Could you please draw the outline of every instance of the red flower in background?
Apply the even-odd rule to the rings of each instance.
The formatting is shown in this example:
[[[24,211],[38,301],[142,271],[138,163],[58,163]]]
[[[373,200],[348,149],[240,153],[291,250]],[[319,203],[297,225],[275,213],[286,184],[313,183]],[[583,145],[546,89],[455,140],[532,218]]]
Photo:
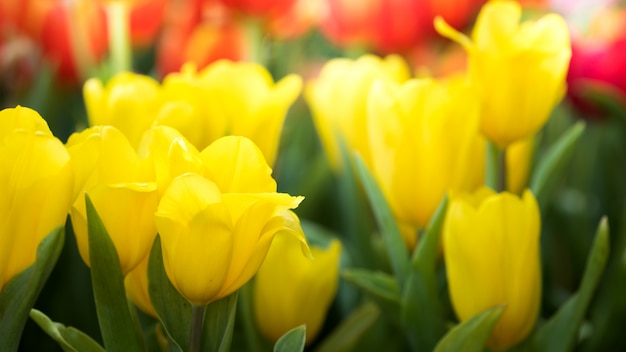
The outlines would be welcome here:
[[[572,33],[572,56],[568,76],[568,95],[573,104],[590,118],[599,118],[606,112],[603,105],[598,99],[598,94],[618,102],[626,107],[626,10],[606,9],[597,13],[586,35],[581,35],[577,33]]]
[[[219,0],[223,5],[230,9],[242,12],[251,15],[273,18],[283,15],[289,12],[297,0]]]
[[[242,28],[235,23],[227,9],[215,1],[191,0],[182,0],[180,1],[170,1],[165,20],[165,26],[157,47],[156,64],[159,75],[164,76],[171,72],[179,71],[183,64],[190,61],[194,62],[199,69],[218,59],[240,60],[245,54],[245,34]]]
[[[341,0],[326,0],[328,5],[328,12],[321,24],[322,31],[332,42],[340,46],[364,46],[381,53],[404,52],[421,42],[426,38],[435,36],[433,22],[434,16],[441,15],[452,25],[457,28],[467,25],[474,17],[484,0],[367,0],[363,1]]]
[[[154,41],[163,23],[164,12],[167,4],[167,0],[138,0],[131,3],[130,12],[129,28],[131,40],[133,47],[147,47],[154,43]]]

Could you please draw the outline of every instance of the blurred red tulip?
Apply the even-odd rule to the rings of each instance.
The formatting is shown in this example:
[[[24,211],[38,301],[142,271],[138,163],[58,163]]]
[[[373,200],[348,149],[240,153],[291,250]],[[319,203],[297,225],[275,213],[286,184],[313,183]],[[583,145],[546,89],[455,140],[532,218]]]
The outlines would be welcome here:
[[[246,48],[244,30],[233,21],[227,11],[222,5],[211,0],[185,0],[183,1],[170,1],[166,16],[164,29],[157,45],[156,62],[158,73],[162,77],[171,72],[178,72],[183,64],[190,61],[195,63],[199,70],[214,61],[221,59],[239,60],[245,56]]]
[[[606,9],[597,13],[586,35],[572,33],[572,56],[568,76],[568,96],[577,108],[585,113],[587,117],[596,118],[601,117],[604,113],[602,101],[598,101],[598,98],[609,98],[626,107],[626,10]]]
[[[328,12],[321,24],[322,31],[331,41],[340,46],[365,46],[381,53],[404,52],[421,42],[426,38],[436,35],[433,26],[433,20],[435,16],[442,15],[449,23],[458,28],[465,26],[473,18],[480,6],[486,0],[369,0],[356,2],[351,0],[326,0],[328,4]]]
[[[247,14],[269,18],[274,18],[286,14],[296,2],[296,0],[220,0],[222,4],[231,9],[239,11]]]
[[[107,27],[105,11],[100,3],[95,1],[76,1],[70,3],[58,2],[47,12],[43,21],[40,35],[42,48],[46,58],[56,66],[58,73],[62,79],[69,82],[86,79],[91,71],[106,54],[108,47]]]
[[[133,47],[145,47],[151,45],[154,41],[157,34],[162,25],[167,0],[139,0],[133,2],[130,7],[130,22],[129,26],[130,32],[130,37]]]
[[[324,17],[327,10],[325,0],[296,0],[290,10],[275,19],[271,20],[270,27],[270,32],[276,37],[280,39],[292,39],[300,36],[310,29],[318,25],[322,18]]]

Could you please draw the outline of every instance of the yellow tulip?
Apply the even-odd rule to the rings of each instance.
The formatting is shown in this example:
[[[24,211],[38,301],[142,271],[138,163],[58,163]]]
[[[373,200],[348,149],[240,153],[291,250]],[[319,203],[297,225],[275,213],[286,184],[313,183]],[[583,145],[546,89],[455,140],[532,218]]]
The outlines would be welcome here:
[[[473,190],[482,183],[484,170],[484,141],[480,138],[478,130],[478,103],[468,86],[458,79],[440,82],[429,79],[412,79],[402,85],[386,82],[377,82],[373,87],[369,96],[368,115],[368,125],[372,162],[372,171],[386,196],[403,232],[406,243],[411,247],[415,246],[417,229],[425,226],[448,190]]]
[[[173,179],[161,198],[155,218],[157,227],[161,236],[165,272],[175,288],[193,305],[204,305],[229,295],[237,290],[253,277],[265,257],[274,236],[280,231],[290,234],[301,240],[303,252],[308,253],[308,248],[297,217],[290,209],[296,208],[303,198],[276,192],[276,183],[271,177],[271,169],[264,160],[262,152],[248,138],[229,136],[218,139],[201,153],[205,166],[205,176],[195,173],[186,173]]]
[[[75,165],[75,188],[77,197],[70,211],[73,226],[81,256],[87,265],[89,265],[89,250],[84,192],[89,195],[118,253],[122,272],[126,276],[148,253],[156,235],[154,216],[158,202],[157,189],[152,170],[147,167],[145,162],[139,158],[134,149],[126,138],[119,130],[109,126],[99,126],[90,128],[82,132],[73,134],[68,141],[67,147]]]
[[[315,125],[330,163],[335,170],[339,170],[341,163],[341,156],[337,137],[341,137],[349,149],[358,151],[365,162],[369,164],[370,158],[367,135],[367,102],[370,90],[375,81],[401,83],[409,79],[410,75],[408,64],[400,57],[392,54],[383,59],[369,54],[354,60],[343,58],[331,59],[321,70],[319,77],[308,83],[305,92],[305,96],[311,110]]]
[[[133,303],[134,304],[145,313],[157,319],[157,314],[151,302],[149,294],[148,272],[149,256],[148,254],[132,271],[127,274],[124,280],[125,289],[128,296]]]
[[[549,14],[537,20],[519,23],[522,13],[520,5],[513,1],[491,1],[484,5],[478,16],[471,39],[458,32],[449,26],[440,18],[436,18],[435,25],[439,33],[463,45],[469,54],[469,70],[470,78],[480,95],[482,103],[481,120],[481,129],[485,136],[501,147],[505,147],[515,141],[529,137],[539,130],[546,122],[552,110],[561,99],[566,91],[565,79],[571,54],[568,28],[564,20],[556,14]]]
[[[227,135],[237,135],[249,138],[261,149],[268,163],[273,166],[278,149],[283,123],[289,108],[300,94],[302,83],[300,76],[292,74],[275,83],[269,72],[260,64],[220,60],[197,72],[193,64],[186,64],[179,73],[170,74],[164,79],[163,87],[167,101],[176,101],[181,102],[170,107],[171,112],[161,111],[156,123],[168,125],[171,121],[180,119],[181,114],[186,120],[191,120],[196,116],[202,120],[200,125],[203,132],[202,141],[196,141],[185,132],[190,128],[175,125],[198,149],[202,149],[220,137]]]
[[[521,198],[507,192],[496,194],[489,189],[484,188],[473,194],[461,194],[453,197],[444,224],[443,241],[450,296],[456,313],[460,320],[464,321],[491,307],[504,304],[505,308],[488,341],[488,347],[495,350],[504,350],[523,340],[533,328],[538,315],[541,293],[541,279],[539,246],[540,226],[540,216],[537,203],[531,192],[526,190]]]
[[[533,155],[535,148],[535,142],[533,136],[513,143],[508,147],[506,152],[507,182],[507,190],[516,194],[521,194],[524,189],[526,188],[531,167]]]
[[[339,264],[341,245],[339,241],[334,240],[327,249],[313,247],[311,250],[314,260],[304,257],[298,250],[298,240],[285,236],[276,236],[264,262],[257,274],[254,283],[254,308],[257,325],[263,335],[273,342],[277,341],[284,333],[302,324],[306,324],[306,340],[308,344],[313,341],[321,329],[327,312],[335,296],[338,284]]]
[[[91,78],[84,83],[83,92],[90,126],[110,125],[115,127],[124,133],[134,148],[138,145],[144,132],[151,127],[160,108],[159,93],[160,88],[158,82],[147,76],[128,72],[124,72],[116,75],[104,85],[98,78]]]
[[[73,172],[70,158],[62,142],[53,136],[46,123],[36,111],[18,106],[13,109],[0,110],[0,195],[0,254],[0,292],[8,281],[34,263],[38,245],[51,231],[64,224],[72,200]]]

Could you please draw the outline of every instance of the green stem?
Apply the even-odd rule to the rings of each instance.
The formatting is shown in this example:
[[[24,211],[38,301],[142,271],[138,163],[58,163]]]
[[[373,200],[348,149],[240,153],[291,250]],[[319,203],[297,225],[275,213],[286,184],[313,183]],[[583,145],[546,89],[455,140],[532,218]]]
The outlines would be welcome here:
[[[108,29],[110,52],[111,75],[121,72],[131,70],[131,55],[129,33],[129,16],[127,3],[122,1],[112,1],[107,3],[108,21]]]
[[[507,178],[506,153],[505,148],[500,148],[492,142],[487,142],[486,171],[486,175],[485,184],[497,192],[501,192],[506,190],[507,186],[506,182]]]
[[[262,26],[262,24],[259,20],[251,18],[247,18],[244,22],[244,26],[246,37],[247,44],[249,49],[249,61],[260,64],[265,66],[266,57],[263,46],[264,42],[264,32]]]
[[[200,352],[202,343],[202,329],[203,321],[205,306],[198,306],[192,305],[191,327],[189,349],[190,352]]]

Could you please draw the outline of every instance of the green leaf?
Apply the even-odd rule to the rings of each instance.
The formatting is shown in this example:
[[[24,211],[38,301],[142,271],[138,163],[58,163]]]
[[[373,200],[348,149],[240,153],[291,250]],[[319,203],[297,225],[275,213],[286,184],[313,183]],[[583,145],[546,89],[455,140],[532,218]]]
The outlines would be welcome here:
[[[391,266],[399,287],[402,287],[409,268],[409,257],[399,228],[391,210],[383,194],[376,181],[361,158],[356,154],[355,159],[356,168],[368,198],[384,240],[387,251],[391,262]]]
[[[92,284],[99,324],[105,346],[108,351],[141,351],[145,349],[142,338],[137,333],[129,307],[124,286],[124,280],[117,251],[92,202],[87,194],[85,194],[86,209],[88,224],[90,267],[92,279]]]
[[[449,331],[438,343],[434,351],[437,352],[454,352],[458,351],[471,352],[480,352],[484,351],[486,343],[490,334],[504,310],[504,306],[499,306],[487,310],[478,314],[466,321],[459,324]]]
[[[37,256],[35,262],[30,266],[7,282],[0,293],[0,339],[3,351],[16,351],[29,313],[54,267],[63,248],[65,237],[64,228],[60,226],[47,235],[37,247]]]
[[[397,283],[394,278],[387,274],[382,272],[373,272],[368,270],[352,268],[354,269],[345,269],[342,275],[345,280],[353,284],[372,296],[373,298],[382,300],[395,305],[399,305],[400,299],[400,294]]]
[[[436,272],[441,230],[447,209],[448,199],[444,197],[430,221],[427,228],[423,233],[413,254],[409,275],[402,293],[402,316],[409,340],[415,350],[432,350],[440,338],[445,332],[445,323],[443,311],[437,287]]]
[[[544,153],[543,157],[539,162],[531,177],[530,188],[537,199],[539,204],[544,204],[549,197],[550,192],[556,182],[561,176],[563,170],[571,158],[577,141],[580,139],[585,129],[585,123],[581,121],[577,123],[564,132],[556,142]]]
[[[306,325],[300,325],[284,334],[276,343],[273,350],[275,352],[302,352],[304,349],[306,341]]]
[[[263,338],[258,330],[253,311],[254,309],[253,297],[254,281],[252,280],[247,283],[238,291],[239,295],[237,307],[238,313],[238,321],[241,322],[245,344],[248,352],[259,352],[268,351],[271,347],[270,342]]]
[[[374,269],[378,267],[378,258],[372,246],[372,235],[375,225],[370,214],[370,209],[358,179],[354,164],[347,146],[341,136],[337,136],[337,140],[339,144],[342,158],[343,166],[338,175],[339,195],[339,199],[343,230],[350,240],[350,244],[345,246],[355,266],[370,269]]]
[[[594,292],[601,278],[605,268],[609,254],[609,231],[607,219],[603,217],[600,222],[596,233],[595,238],[579,290],[564,304],[560,308],[555,314],[546,324],[542,326],[532,338],[531,343],[534,350],[539,351],[549,351],[553,352],[564,351],[572,351],[578,336],[578,332],[590,303]]]
[[[161,246],[160,236],[157,235],[150,254],[148,269],[149,295],[154,308],[165,330],[172,341],[181,351],[185,351],[189,350],[189,341],[191,326],[191,305],[176,289],[170,282],[164,269]]]
[[[364,336],[375,323],[380,315],[380,310],[376,304],[370,302],[364,304],[354,311],[347,317],[343,319],[339,326],[335,328],[331,334],[322,341],[316,351],[319,352],[337,352],[352,351],[354,347]]]
[[[238,291],[217,301],[211,303],[205,307],[203,327],[203,351],[218,352],[228,352],[230,349],[235,321],[238,297]]]
[[[54,322],[42,312],[33,308],[30,312],[30,316],[51,338],[55,340],[64,351],[69,352],[104,352],[105,350],[95,341],[90,337],[82,332],[72,327],[67,327],[62,324]]]

